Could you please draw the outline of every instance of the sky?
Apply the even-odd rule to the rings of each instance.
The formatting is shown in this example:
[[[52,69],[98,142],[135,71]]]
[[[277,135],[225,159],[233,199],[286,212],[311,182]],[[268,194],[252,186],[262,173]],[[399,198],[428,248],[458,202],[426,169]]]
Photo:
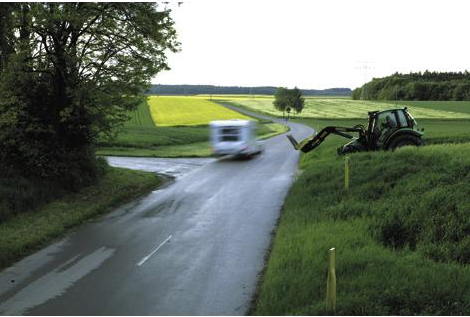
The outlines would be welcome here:
[[[204,84],[230,86],[272,86],[297,87],[305,89],[323,89],[337,87],[355,88],[375,77],[384,77],[396,72],[405,73],[412,71],[459,71],[470,70],[470,1],[444,0],[312,0],[308,1],[296,0],[184,0],[180,6],[176,1],[166,0],[171,10],[181,47],[181,52],[168,54],[168,62],[171,70],[159,73],[152,81],[156,84]]]

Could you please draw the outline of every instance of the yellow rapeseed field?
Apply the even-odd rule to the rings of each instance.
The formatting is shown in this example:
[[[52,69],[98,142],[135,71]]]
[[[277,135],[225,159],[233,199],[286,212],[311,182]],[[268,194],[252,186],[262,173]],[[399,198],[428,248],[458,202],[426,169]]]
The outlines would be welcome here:
[[[214,120],[242,119],[247,120],[252,120],[252,118],[243,115],[239,113],[223,107],[211,101],[196,97],[174,96],[150,96],[148,99],[148,103],[153,121],[159,126],[203,125],[205,125]]]

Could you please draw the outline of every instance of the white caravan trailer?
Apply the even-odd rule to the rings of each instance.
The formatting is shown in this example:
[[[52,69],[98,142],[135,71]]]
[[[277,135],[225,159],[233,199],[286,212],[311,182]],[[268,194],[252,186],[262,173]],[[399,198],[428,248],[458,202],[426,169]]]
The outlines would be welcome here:
[[[211,133],[210,137],[211,141],[213,154],[216,156],[228,155],[243,156],[247,157],[262,152],[262,145],[256,139],[256,124],[254,121],[240,120],[222,120],[220,121],[214,121],[210,122]]]

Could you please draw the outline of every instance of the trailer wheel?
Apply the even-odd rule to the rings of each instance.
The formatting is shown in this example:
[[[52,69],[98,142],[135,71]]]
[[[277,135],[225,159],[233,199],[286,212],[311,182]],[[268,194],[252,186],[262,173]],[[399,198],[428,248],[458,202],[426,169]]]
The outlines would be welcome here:
[[[412,135],[408,134],[406,135],[400,135],[395,138],[390,144],[388,149],[394,150],[401,147],[408,146],[420,146],[424,144],[423,140],[419,137]]]

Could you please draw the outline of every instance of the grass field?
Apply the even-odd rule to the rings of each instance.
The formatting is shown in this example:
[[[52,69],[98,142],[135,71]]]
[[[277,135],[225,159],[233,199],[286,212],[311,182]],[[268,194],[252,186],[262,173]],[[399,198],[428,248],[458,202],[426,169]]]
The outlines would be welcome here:
[[[142,103],[135,111],[129,111],[128,114],[129,119],[125,124],[126,127],[148,127],[152,128],[155,127],[155,123],[152,118],[150,110],[146,103]]]
[[[446,101],[400,101],[400,106],[407,106],[413,116],[417,119],[419,127],[425,129],[425,133],[424,137],[426,144],[457,143],[470,142],[470,102]],[[313,98],[310,100],[306,100],[305,110],[298,116],[299,120],[304,120],[308,124],[312,124],[314,119],[317,131],[324,127],[329,125],[346,126],[353,126],[357,124],[367,124],[367,111],[378,109],[384,109],[396,107],[394,102],[388,101],[367,102],[350,100],[346,100],[343,98]],[[272,100],[266,97],[262,99],[237,98],[226,98],[230,103],[263,113],[274,115],[283,115],[279,111],[275,110],[272,104]]]
[[[198,125],[207,125],[210,121],[217,120],[240,119],[249,120],[253,119],[239,113],[223,107],[205,99],[189,97],[150,96],[148,99],[151,115],[153,120],[157,126],[175,126]]]
[[[164,122],[156,127],[152,119],[149,107],[143,104],[136,111],[129,114],[130,119],[116,139],[112,141],[100,140],[98,154],[104,155],[148,156],[163,157],[193,157],[210,156],[207,125],[197,125],[193,122],[186,121],[187,125],[172,126],[176,121]],[[399,104],[409,107],[412,114],[418,121],[419,126],[425,128],[425,139],[427,144],[470,142],[470,102],[446,102],[406,101]],[[319,126],[334,125],[352,126],[359,123],[366,124],[367,112],[374,109],[383,109],[396,106],[393,102],[364,102],[341,98],[312,97],[307,99],[305,108],[300,117],[306,120],[315,119]],[[236,105],[263,113],[278,115],[283,115],[272,107],[273,96],[263,95],[212,95],[213,100],[224,100]],[[186,107],[192,108],[196,105],[203,105],[202,109],[214,107],[220,111],[219,106],[210,101],[206,100],[211,95],[200,95],[188,97],[178,97],[172,96],[152,97],[154,108],[163,101],[167,112],[177,109],[181,111]],[[261,138],[285,132],[285,128],[271,124],[262,124],[260,132]],[[185,114],[178,119],[181,124],[192,116]],[[206,123],[209,116],[203,115],[198,117]],[[176,116],[168,114],[167,118],[174,121]]]
[[[206,157],[212,155],[209,142],[209,129],[207,125],[209,118],[222,119],[222,117],[212,117],[219,112],[227,116],[253,120],[253,118],[247,117],[202,98],[182,97],[154,97],[149,100],[158,99],[153,102],[153,109],[161,107],[159,101],[164,101],[168,120],[158,125],[153,122],[149,106],[144,103],[139,106],[137,110],[129,113],[129,120],[114,140],[100,140],[97,154],[104,156],[166,157]],[[265,121],[258,121],[259,125],[258,135],[261,140],[287,131],[286,126]],[[202,104],[196,121],[186,121],[193,117],[185,113],[181,114],[185,107],[193,108]],[[180,118],[180,124],[176,126],[172,125],[176,117]],[[196,125],[199,119],[207,123],[202,125]],[[181,124],[185,119],[187,124]],[[209,109],[210,113],[203,112]],[[172,110],[175,114],[171,115]]]
[[[243,99],[241,100],[248,99],[273,99],[273,95],[256,95],[230,94],[215,94],[211,95],[207,94],[199,94],[191,97],[206,99]],[[310,96],[304,96],[305,99],[350,99],[350,97],[348,96],[332,96],[312,95]]]
[[[343,159],[335,155],[336,147],[345,143],[346,139],[332,136],[315,150],[302,156],[300,167],[302,172],[287,196],[268,263],[252,313],[258,315],[312,315],[333,314],[325,310],[327,249],[336,247],[337,305],[336,315],[468,315],[470,311],[470,259],[468,231],[470,227],[469,213],[470,147],[464,144],[452,145],[436,145],[419,148],[406,148],[393,152],[359,153],[351,156],[351,188],[347,192],[343,186]],[[316,128],[334,123],[352,124],[360,120],[326,120],[304,119],[300,121]],[[428,128],[438,137],[446,130],[443,126],[435,125]],[[455,129],[459,130],[466,125],[462,121]]]
[[[396,107],[394,103],[354,100],[342,98],[306,98],[304,108],[300,116],[304,118],[367,118],[367,112],[374,110],[382,110]],[[406,102],[398,104],[398,107],[408,106],[409,110],[415,118],[438,119],[470,119],[470,103],[466,102],[459,104],[447,103],[448,107],[442,104],[431,103],[424,107],[425,102]],[[272,103],[274,98],[256,98],[252,99],[248,98],[244,99],[240,98],[225,98],[229,101],[247,108],[275,116],[282,116],[282,113],[274,108]]]
[[[449,111],[453,112],[460,113],[470,114],[470,101],[399,101],[399,104],[404,105],[410,107],[416,107],[435,110]],[[390,101],[386,102],[390,104],[395,105],[395,103]]]

